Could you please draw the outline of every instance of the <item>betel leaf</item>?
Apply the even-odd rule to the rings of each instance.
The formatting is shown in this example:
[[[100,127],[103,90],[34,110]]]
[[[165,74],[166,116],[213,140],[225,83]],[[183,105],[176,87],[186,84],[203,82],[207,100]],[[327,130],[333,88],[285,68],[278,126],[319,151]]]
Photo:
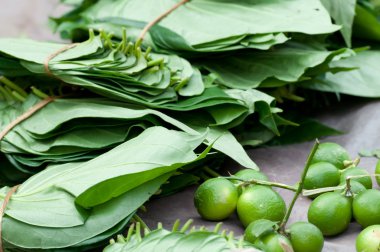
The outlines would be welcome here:
[[[166,175],[144,184],[119,197],[112,200],[106,204],[95,208],[91,211],[91,215],[86,220],[85,224],[80,226],[64,228],[51,228],[42,226],[30,225],[26,223],[10,217],[3,218],[3,239],[12,246],[28,249],[50,249],[64,248],[78,244],[90,239],[108,230],[127,217],[143,204],[159,188],[160,184],[164,183],[168,176]],[[29,229],[31,233],[27,236],[20,236],[19,234],[24,232]],[[42,218],[43,214],[39,216]]]
[[[205,110],[210,114],[216,125],[222,125],[226,127],[232,127],[242,122],[247,115],[254,113],[252,99],[244,100],[237,100],[231,94],[240,91],[231,89],[225,90],[219,86],[205,87],[199,70],[193,67],[185,60],[173,55],[161,55],[142,53],[140,48],[131,44],[123,49],[127,41],[116,43],[109,42],[105,34],[97,36],[90,32],[90,39],[66,51],[58,57],[51,61],[49,68],[58,79],[67,83],[87,89],[100,95],[121,101],[158,109],[181,111]],[[50,55],[43,52],[30,55],[26,52],[31,48],[38,47],[38,45],[49,46],[35,42],[29,46],[29,41],[17,40],[17,45],[21,48],[20,44],[25,43],[24,52],[16,51],[8,46],[14,41],[10,39],[0,40],[0,50],[5,55],[11,55],[18,57],[24,67],[30,71],[29,76],[38,76],[46,71],[41,59]],[[260,92],[256,90],[246,92],[254,93],[254,97]],[[99,63],[99,67],[93,66],[94,60]],[[90,45],[90,49],[82,50],[86,45]],[[229,110],[229,113],[221,114],[223,110]],[[132,48],[129,53],[124,51],[128,48]],[[55,85],[60,85],[58,80]],[[47,90],[48,87],[41,86]]]
[[[157,51],[175,52],[179,54],[189,52],[196,53],[234,50],[245,48],[267,49],[272,45],[285,42],[287,37],[280,33],[295,32],[310,34],[324,34],[333,32],[339,29],[339,26],[333,25],[326,10],[319,1],[314,0],[306,2],[299,0],[284,1],[274,0],[254,0],[239,2],[228,0],[221,1],[209,0],[202,0],[198,1],[191,1],[181,6],[150,29],[143,43]],[[144,26],[176,4],[173,0],[161,2],[150,0],[119,0],[111,2],[102,0],[97,2],[92,6],[80,12],[76,17],[76,21],[82,20],[81,24],[75,21],[75,16],[69,21],[54,19],[58,26],[57,30],[69,34],[78,28],[91,28],[116,31],[115,27],[127,27],[131,37],[136,37]],[[135,13],[137,8],[139,12]]]
[[[360,5],[356,5],[356,15],[354,20],[353,29],[353,36],[357,38],[365,39],[369,40],[380,41],[380,23],[376,15],[375,15]]]
[[[194,185],[199,183],[200,179],[199,177],[189,173],[181,173],[183,174],[173,175],[168,181],[168,182],[161,186],[161,190],[159,194],[156,196],[160,197],[164,197],[175,193],[182,190],[187,187],[191,185]]]
[[[360,157],[374,157],[380,159],[380,149],[375,149],[373,150],[361,150],[359,153]]]
[[[278,228],[278,223],[265,219],[260,219],[251,223],[249,228],[248,229],[250,233],[250,235],[252,235],[257,238],[266,234],[269,232],[272,232]]]
[[[93,150],[104,151],[113,146],[133,137],[145,129],[157,125],[165,124],[169,128],[179,129],[190,134],[196,134],[201,131],[207,134],[207,144],[215,142],[213,148],[231,157],[247,168],[253,168],[257,167],[247,155],[244,150],[228,130],[214,126],[207,131],[208,124],[202,124],[195,130],[184,123],[159,111],[135,105],[125,104],[104,99],[57,99],[36,113],[30,118],[20,124],[7,134],[1,143],[1,150],[6,153],[13,154],[13,158],[25,165],[38,166],[42,163],[55,162],[79,161],[86,160],[86,156],[92,157],[88,152]],[[91,140],[93,135],[97,135],[96,139]],[[227,147],[234,146],[234,148]]]
[[[268,144],[271,145],[283,145],[290,144],[299,143],[307,141],[311,141],[315,139],[327,136],[340,135],[344,133],[344,132],[338,130],[323,124],[316,120],[307,117],[297,116],[293,120],[297,122],[299,126],[293,127],[286,126],[282,127],[280,131],[281,135],[272,139]]]
[[[206,139],[213,144],[213,148],[225,154],[240,164],[247,168],[250,168],[258,170],[258,167],[246,153],[246,152],[236,139],[233,134],[232,134],[227,130],[223,129],[219,127],[211,127],[208,132]]]
[[[331,16],[334,20],[336,24],[343,26],[340,31],[342,35],[347,46],[351,47],[352,26],[353,24],[355,14],[356,0],[336,0],[332,1],[328,0],[320,0],[324,6],[329,12]]]
[[[336,73],[337,74],[328,73],[324,76],[321,76],[310,83],[307,83],[303,86],[316,90],[330,92],[346,94],[354,96],[369,97],[380,97],[380,77],[377,65],[380,59],[380,51],[370,50],[372,51],[364,51],[360,52],[355,56],[350,58],[335,62],[331,64],[334,67],[338,67],[357,68],[351,71]]]
[[[162,224],[159,224],[157,229],[145,232],[144,236],[142,238],[139,222],[136,227],[130,227],[128,237],[118,236],[117,241],[111,240],[110,245],[105,248],[103,252],[122,252],[131,251],[135,252],[144,251],[184,251],[188,252],[193,251],[203,251],[201,252],[213,251],[217,252],[222,251],[244,251],[257,252],[261,251],[252,244],[244,241],[239,241],[232,236],[232,232],[228,237],[225,230],[224,233],[219,233],[220,223],[216,226],[214,231],[202,230],[203,229],[197,230],[193,226],[190,232],[186,231],[190,228],[191,220],[184,224],[184,225],[180,230],[174,226],[172,230],[163,229]],[[173,225],[179,225],[179,221],[178,221]]]
[[[58,248],[72,246],[98,235],[112,228],[143,204],[174,171],[180,167],[205,157],[209,149],[198,155],[193,152],[204,140],[204,135],[191,135],[183,132],[168,130],[162,127],[153,127],[146,130],[137,137],[86,163],[69,163],[48,168],[24,182],[9,202],[3,223],[3,237],[8,243],[25,248]],[[21,230],[30,230],[31,235],[26,237],[14,235]],[[4,195],[10,188],[4,188],[0,191]],[[61,239],[50,239],[55,236]]]
[[[216,57],[210,60],[203,60],[200,64],[201,66],[217,76],[217,81],[223,85],[232,88],[247,89],[259,87],[262,83],[267,86],[265,82],[272,78],[287,83],[291,83],[299,81],[305,74],[307,69],[315,68],[334,59],[335,56],[348,54],[350,50],[339,50],[334,52],[317,50],[310,48],[305,48],[295,44],[288,44],[290,45],[277,48],[273,50],[264,52],[256,51],[237,53],[231,56],[226,56]],[[284,65],[288,66],[285,69]],[[281,83],[279,85],[285,85]]]
[[[106,33],[102,33],[96,37],[91,31],[89,39],[81,43],[70,45],[65,44],[40,42],[23,39],[0,39],[0,58],[13,58],[21,71],[15,76],[36,76],[45,77],[45,80],[51,80],[45,66],[45,60],[59,50],[63,51],[49,61],[49,73],[57,78],[55,85],[59,85],[59,79],[67,83],[87,88],[101,95],[151,107],[158,107],[162,104],[178,101],[180,95],[187,96],[195,96],[203,93],[204,87],[199,71],[191,66],[189,62],[174,55],[160,55],[147,52],[142,52],[141,48],[124,40],[120,42],[111,41]],[[0,70],[4,75],[11,76],[16,72],[4,65]],[[43,90],[48,88],[42,85]],[[30,72],[25,74],[25,70]]]

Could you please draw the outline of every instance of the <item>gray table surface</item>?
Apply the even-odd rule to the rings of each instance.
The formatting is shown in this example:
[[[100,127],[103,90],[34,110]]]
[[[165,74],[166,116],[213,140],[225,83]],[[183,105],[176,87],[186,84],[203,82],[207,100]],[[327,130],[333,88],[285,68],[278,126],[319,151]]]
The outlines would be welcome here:
[[[348,149],[352,157],[356,156],[359,150],[380,148],[380,101],[373,101],[358,102],[351,104],[339,105],[319,114],[317,118],[328,125],[347,133],[343,135],[321,139],[322,141],[333,141],[341,144]],[[58,5],[58,0],[3,0],[0,12],[0,37],[26,37],[54,41],[60,41],[59,36],[52,34],[48,27],[47,17],[61,14],[65,9]],[[299,144],[250,150],[249,154],[264,172],[274,181],[290,184],[295,184],[298,180],[303,166],[313,142]],[[180,193],[162,199],[150,201],[147,205],[148,212],[142,216],[149,226],[155,226],[158,221],[163,222],[164,226],[171,226],[176,219],[186,220],[190,218],[194,219],[196,225],[212,226],[216,224],[200,219],[193,205],[193,193],[196,188],[192,187]],[[359,224],[351,223],[349,229],[342,235],[332,238],[327,238],[325,243],[324,252],[348,252],[355,251],[355,239],[360,229]],[[297,202],[290,219],[289,223],[300,220],[307,220],[307,209],[311,201],[301,196]],[[234,230],[237,235],[242,234],[243,230],[235,215],[225,221],[224,227],[230,230]],[[376,160],[372,159],[362,159],[361,166],[373,173]],[[288,204],[294,193],[283,190],[278,190]],[[225,165],[227,170],[233,173],[240,168],[231,162]]]

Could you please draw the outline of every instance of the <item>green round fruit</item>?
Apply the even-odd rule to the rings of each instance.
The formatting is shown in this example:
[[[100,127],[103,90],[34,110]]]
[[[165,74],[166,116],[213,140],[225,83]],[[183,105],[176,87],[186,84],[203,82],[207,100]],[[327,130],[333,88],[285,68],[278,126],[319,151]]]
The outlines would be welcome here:
[[[238,171],[234,176],[247,181],[254,179],[259,180],[265,181],[269,181],[269,178],[263,173],[259,171],[251,169],[245,169]],[[240,186],[238,188],[239,195],[247,188],[252,186],[256,186],[253,184],[245,186],[244,187]],[[237,180],[236,180],[232,181],[236,184],[238,184],[242,182]]]
[[[245,180],[250,180],[254,179],[258,180],[269,181],[269,178],[263,173],[259,171],[252,169],[244,169],[239,171],[235,174],[233,175],[236,177]]]
[[[292,251],[292,247],[291,243],[288,238],[280,234],[273,232],[262,236],[253,243],[259,248],[263,250],[263,251],[274,252],[283,252]]]
[[[380,175],[380,161],[379,159],[376,165],[375,172],[376,175]],[[376,179],[377,184],[380,186],[380,176],[377,176]]]
[[[341,175],[340,182],[345,182],[347,177],[349,176],[366,175],[370,175],[365,169],[354,167],[350,168],[348,168],[343,171]],[[372,187],[372,180],[370,176],[366,177],[356,178],[351,179],[351,181],[356,181],[360,183],[366,187],[367,189],[371,189]]]
[[[350,222],[352,216],[351,203],[350,199],[338,193],[334,192],[327,192],[317,197],[311,204],[308,211],[308,221],[318,227],[325,236],[331,236],[339,234],[346,230]]]
[[[317,162],[319,163],[315,163],[310,166],[305,179],[304,184],[304,188],[307,189],[314,189],[326,187],[330,187],[335,186],[339,184],[340,177],[340,173],[338,169],[333,165],[331,163],[323,162]]]
[[[312,160],[312,163],[325,162],[331,163],[339,169],[343,169],[344,167],[343,161],[350,160],[350,158],[348,152],[341,146],[339,144],[328,142],[324,143],[322,143],[319,145],[317,150]]]
[[[310,223],[306,222],[296,222],[291,225],[288,231],[290,238],[291,243],[295,252],[302,252],[306,251],[311,252],[321,252],[324,244],[324,240],[322,232],[314,225]]]
[[[286,205],[284,201],[280,195],[275,191],[269,187],[265,186],[257,185],[256,186],[247,188],[238,199],[237,208],[238,217],[244,226],[248,226],[252,222],[261,219],[265,219],[273,221],[281,221],[285,215],[286,211]]]
[[[222,178],[214,178],[206,181],[198,187],[195,193],[194,198],[194,204],[198,212],[204,219],[208,220],[217,221],[222,220],[228,217],[235,211],[238,198],[238,194],[237,189],[233,183],[226,179]]]
[[[357,252],[379,252],[380,250],[380,225],[373,225],[366,228],[360,232],[356,239],[356,248]]]
[[[356,196],[353,201],[353,214],[355,219],[358,223],[364,227],[370,226],[371,225],[380,224],[380,191],[373,189],[369,189]]]

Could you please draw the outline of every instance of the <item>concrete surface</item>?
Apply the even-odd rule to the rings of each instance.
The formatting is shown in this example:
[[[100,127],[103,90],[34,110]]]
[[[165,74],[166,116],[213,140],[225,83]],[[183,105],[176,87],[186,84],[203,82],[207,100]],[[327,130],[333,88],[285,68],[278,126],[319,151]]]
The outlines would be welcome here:
[[[0,37],[30,37],[28,38],[56,41],[60,40],[58,35],[53,35],[48,26],[48,17],[58,15],[66,9],[61,4],[59,7],[59,0],[1,0],[2,7],[0,10]]]

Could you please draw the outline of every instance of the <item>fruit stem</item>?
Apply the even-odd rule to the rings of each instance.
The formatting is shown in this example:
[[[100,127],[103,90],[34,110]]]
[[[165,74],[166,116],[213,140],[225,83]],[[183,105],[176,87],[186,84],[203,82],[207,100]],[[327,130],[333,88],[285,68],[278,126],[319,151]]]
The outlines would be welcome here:
[[[353,195],[352,191],[351,190],[351,182],[350,184],[351,178],[349,177],[347,178],[346,179],[346,189],[344,191],[344,195],[348,197],[352,197]]]
[[[327,187],[310,190],[303,190],[302,194],[304,195],[302,196],[309,196],[322,193],[328,192],[332,191],[345,189],[345,193],[343,194],[347,195],[346,193],[349,191],[351,191],[351,182],[350,184],[351,179],[366,177],[380,177],[380,174],[374,174],[372,175],[362,175],[348,176],[346,179],[346,184],[332,187]]]
[[[267,181],[254,179],[249,180],[245,180],[234,176],[229,176],[231,177],[220,177],[229,180],[237,180],[243,182],[240,186],[249,185],[253,184],[256,185],[261,185],[272,186],[285,189],[290,190],[295,192],[297,189],[296,187],[287,185],[287,184],[280,183]]]
[[[302,193],[303,196],[309,196],[318,194],[328,192],[337,190],[341,190],[345,188],[347,186],[343,185],[339,185],[337,186],[329,187],[325,187],[316,189],[308,190],[303,190]]]
[[[346,181],[348,181],[352,179],[367,177],[380,177],[380,174],[370,174],[366,175],[360,175],[348,176],[346,179]]]
[[[357,167],[357,166],[360,162],[360,157],[358,157],[353,160],[347,160],[343,161],[344,169],[341,171],[348,169],[348,168]]]
[[[374,174],[370,175],[360,175],[348,176],[346,179],[346,186],[345,195],[348,196],[352,196],[353,194],[351,190],[351,185],[350,183],[351,179],[367,177],[380,177],[380,174]]]
[[[298,197],[301,193],[303,189],[304,183],[305,178],[312,161],[313,158],[317,150],[319,145],[319,140],[318,142],[317,138],[313,146],[305,164],[298,187],[290,205],[286,212],[285,216],[281,222],[280,226],[279,227],[279,232],[285,235],[285,227],[289,218],[296,201]]]

